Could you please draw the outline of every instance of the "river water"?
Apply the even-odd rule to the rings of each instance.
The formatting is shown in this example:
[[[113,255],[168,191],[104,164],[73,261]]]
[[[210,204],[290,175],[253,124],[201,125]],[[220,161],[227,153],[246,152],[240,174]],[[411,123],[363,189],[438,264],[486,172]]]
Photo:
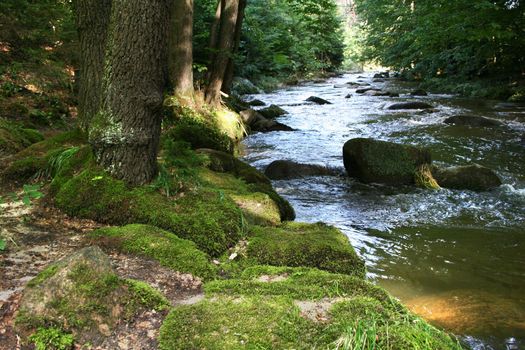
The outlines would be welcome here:
[[[473,349],[505,349],[508,338],[515,338],[520,349],[525,349],[525,147],[519,143],[525,131],[525,105],[478,99],[468,99],[442,94],[414,97],[408,95],[413,86],[394,80],[376,81],[371,73],[345,75],[322,83],[302,85],[279,90],[272,93],[248,96],[281,106],[290,113],[277,120],[298,130],[293,132],[257,133],[246,138],[244,159],[261,170],[272,161],[283,159],[342,168],[342,145],[351,138],[364,137],[428,147],[431,151],[434,163],[448,166],[468,164],[474,162],[494,169],[504,184],[493,191],[480,193],[445,189],[435,191],[404,187],[366,185],[345,177],[316,177],[274,182],[274,186],[295,208],[298,221],[312,222],[323,221],[339,227],[350,239],[353,245],[366,262],[370,278],[393,294],[414,311],[435,325],[454,333]],[[477,115],[501,120],[504,126],[495,128],[473,128],[447,125],[442,122],[446,117],[459,114]],[[348,82],[357,82],[400,93],[400,97],[374,97],[354,93],[357,87],[339,86]],[[435,111],[390,111],[385,108],[394,102],[421,100],[434,105]],[[319,105],[303,102],[313,95],[329,100],[331,105]]]

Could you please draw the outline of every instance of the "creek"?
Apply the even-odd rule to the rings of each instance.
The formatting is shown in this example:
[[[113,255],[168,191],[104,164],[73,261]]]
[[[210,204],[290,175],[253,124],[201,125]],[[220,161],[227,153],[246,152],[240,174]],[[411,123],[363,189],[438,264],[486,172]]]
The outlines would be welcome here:
[[[244,160],[262,170],[273,160],[286,160],[342,168],[342,145],[351,138],[364,137],[428,147],[435,164],[449,166],[477,163],[495,170],[504,185],[489,192],[478,192],[443,189],[436,191],[399,186],[395,187],[363,184],[347,177],[311,177],[292,180],[274,181],[274,186],[295,208],[298,221],[311,222],[323,221],[341,228],[366,263],[369,277],[431,323],[456,335],[473,350],[504,350],[510,338],[515,338],[519,349],[525,349],[525,146],[519,143],[525,132],[525,105],[441,94],[414,97],[407,94],[415,88],[411,84],[393,79],[373,79],[373,73],[349,74],[320,83],[312,83],[281,89],[272,93],[247,96],[280,106],[290,113],[277,119],[298,131],[252,134],[244,140]],[[445,125],[442,121],[450,116],[464,114],[488,117],[502,122],[502,126],[490,128]],[[429,111],[393,111],[386,109],[390,104],[415,100],[428,102],[436,108]],[[400,97],[368,96],[354,92],[367,84],[372,87],[399,93]],[[327,100],[333,104],[321,105],[304,102],[312,94]],[[348,82],[358,83],[363,86],[344,85]]]

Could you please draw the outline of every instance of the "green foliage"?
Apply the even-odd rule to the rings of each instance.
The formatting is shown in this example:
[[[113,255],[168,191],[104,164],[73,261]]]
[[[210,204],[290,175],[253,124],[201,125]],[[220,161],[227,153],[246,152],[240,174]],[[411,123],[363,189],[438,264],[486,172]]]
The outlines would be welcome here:
[[[525,39],[523,35],[524,13],[525,6],[522,2],[494,1],[479,0],[471,1],[450,1],[444,0],[430,1],[406,2],[399,0],[356,0],[355,5],[363,26],[363,31],[366,35],[365,48],[362,59],[378,61],[382,65],[409,72],[412,77],[424,77],[471,78],[479,76],[522,73],[524,68],[523,53],[525,49]]]
[[[209,261],[207,255],[199,250],[193,242],[179,238],[171,233],[152,226],[134,224],[121,227],[99,229],[89,236],[94,239],[96,243],[110,246],[126,253],[136,254],[152,258],[157,261],[162,265],[179,272],[192,274],[203,279],[212,279],[216,274],[216,269]]]
[[[63,332],[61,329],[54,327],[48,328],[40,328],[33,334],[29,338],[30,341],[34,343],[36,350],[65,350],[72,349],[74,342],[74,338],[72,334]]]
[[[0,237],[0,252],[4,251],[6,249],[7,243],[5,239]]]

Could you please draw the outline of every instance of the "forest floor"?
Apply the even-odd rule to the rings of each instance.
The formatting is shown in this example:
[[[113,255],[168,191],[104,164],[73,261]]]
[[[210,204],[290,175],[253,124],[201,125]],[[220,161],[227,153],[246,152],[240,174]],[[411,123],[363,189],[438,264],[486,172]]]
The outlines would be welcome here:
[[[85,235],[101,225],[90,220],[72,219],[54,209],[41,205],[27,206],[20,202],[2,204],[0,208],[0,233],[7,238],[9,248],[0,257],[0,321],[0,349],[32,349],[32,346],[24,346],[14,327],[14,322],[25,284],[33,278],[49,264],[82,248],[91,244]],[[189,274],[182,274],[161,266],[158,262],[141,257],[128,255],[106,250],[117,274],[122,278],[131,278],[145,282],[162,292],[172,305],[183,304],[193,304],[204,298],[201,281]],[[108,336],[103,344],[95,349],[156,349],[159,329],[168,311],[157,312],[147,309],[133,319],[121,324]]]

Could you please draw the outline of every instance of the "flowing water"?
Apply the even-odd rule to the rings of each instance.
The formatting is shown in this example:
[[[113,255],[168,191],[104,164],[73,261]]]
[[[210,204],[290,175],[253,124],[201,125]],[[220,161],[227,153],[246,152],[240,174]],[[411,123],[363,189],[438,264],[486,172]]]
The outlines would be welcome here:
[[[370,74],[350,74],[319,84],[309,84],[253,96],[268,103],[277,104],[290,113],[277,120],[292,127],[298,131],[253,134],[245,140],[245,160],[261,170],[273,160],[284,159],[342,168],[342,145],[351,138],[364,137],[428,147],[435,163],[448,166],[468,164],[474,162],[494,169],[502,180],[503,185],[491,191],[482,193],[444,189],[435,191],[404,187],[366,185],[345,177],[316,177],[274,182],[276,189],[291,202],[296,211],[298,221],[313,222],[322,221],[335,225],[345,232],[358,252],[366,261],[369,277],[384,287],[414,311],[436,325],[456,334],[473,349],[505,349],[510,338],[515,338],[520,349],[525,349],[525,147],[519,143],[525,131],[525,105],[478,99],[468,99],[440,94],[418,97],[409,96],[410,85],[393,80],[374,82]],[[442,122],[446,117],[459,114],[477,115],[501,120],[504,126],[493,128],[473,128],[447,125]],[[357,82],[400,93],[400,97],[375,97],[358,94],[347,82]],[[436,106],[432,111],[390,111],[385,108],[393,102],[420,100]],[[303,102],[312,95],[326,99],[334,104],[318,105]]]

